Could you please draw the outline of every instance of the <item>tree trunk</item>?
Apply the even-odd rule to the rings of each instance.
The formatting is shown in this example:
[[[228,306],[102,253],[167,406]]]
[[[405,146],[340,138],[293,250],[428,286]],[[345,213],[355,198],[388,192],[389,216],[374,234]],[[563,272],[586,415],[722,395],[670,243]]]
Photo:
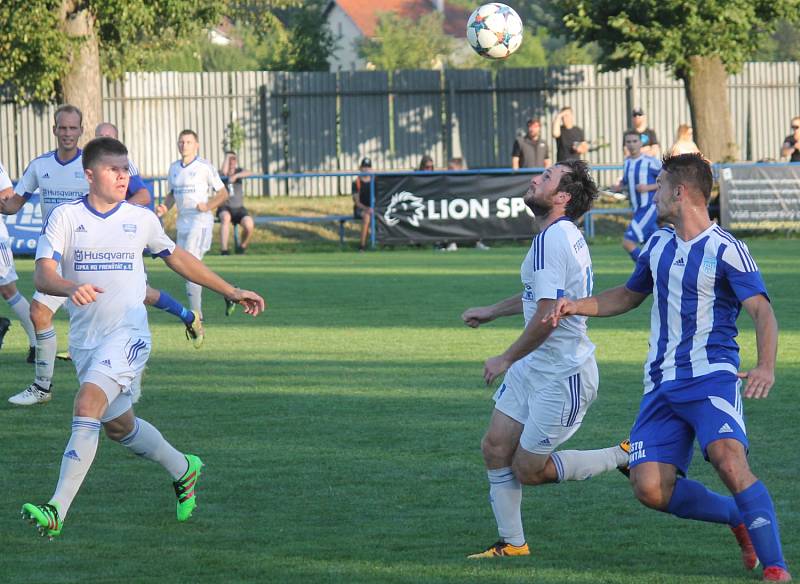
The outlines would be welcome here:
[[[695,56],[689,58],[689,73],[683,78],[685,91],[690,108],[695,140],[702,153],[712,162],[733,161],[738,159],[738,147],[734,140],[727,88],[728,75],[719,57],[703,57]]]
[[[102,93],[99,44],[96,28],[96,19],[84,2],[77,0],[62,0],[60,18],[64,31],[69,38],[77,41],[70,54],[68,71],[60,81],[62,89],[64,102],[74,105],[82,110],[84,133],[82,144],[94,137],[94,129],[102,119]]]

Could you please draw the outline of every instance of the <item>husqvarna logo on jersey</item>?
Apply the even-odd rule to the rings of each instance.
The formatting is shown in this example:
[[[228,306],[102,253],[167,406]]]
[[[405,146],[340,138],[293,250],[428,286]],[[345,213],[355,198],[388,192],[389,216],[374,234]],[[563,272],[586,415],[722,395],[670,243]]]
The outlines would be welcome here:
[[[384,215],[384,219],[389,226],[397,225],[401,220],[407,222],[415,227],[419,227],[419,221],[425,218],[424,211],[423,199],[407,191],[393,194],[390,203]]]

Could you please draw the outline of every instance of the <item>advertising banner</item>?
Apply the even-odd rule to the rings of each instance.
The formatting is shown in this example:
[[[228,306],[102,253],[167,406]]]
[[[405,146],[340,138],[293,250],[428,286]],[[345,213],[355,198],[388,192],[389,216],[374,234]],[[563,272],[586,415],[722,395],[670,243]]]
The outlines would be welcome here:
[[[719,174],[721,223],[726,229],[731,227],[774,228],[800,228],[800,164],[782,165],[758,164],[760,165],[734,165],[720,168]]]
[[[5,222],[10,238],[9,246],[15,256],[35,255],[36,245],[42,226],[41,208],[39,204],[39,194],[35,192],[19,211],[13,215],[0,215]]]

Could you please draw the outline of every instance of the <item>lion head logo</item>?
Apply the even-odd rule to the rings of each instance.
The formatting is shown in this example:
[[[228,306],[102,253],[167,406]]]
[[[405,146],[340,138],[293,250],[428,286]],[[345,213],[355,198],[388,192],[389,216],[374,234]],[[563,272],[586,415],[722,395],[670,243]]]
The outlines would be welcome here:
[[[424,210],[423,199],[407,191],[403,191],[392,196],[390,203],[384,215],[384,219],[388,226],[392,226],[397,225],[402,219],[415,227],[419,227],[419,223],[420,219],[424,219]]]

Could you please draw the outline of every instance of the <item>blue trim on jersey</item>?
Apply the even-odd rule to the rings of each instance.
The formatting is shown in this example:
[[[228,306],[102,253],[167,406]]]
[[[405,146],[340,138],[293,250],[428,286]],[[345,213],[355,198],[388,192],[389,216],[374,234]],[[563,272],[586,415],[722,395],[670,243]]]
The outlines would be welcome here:
[[[184,165],[182,160],[180,161],[180,165],[182,168],[186,168],[192,164],[199,159],[199,156],[195,156],[195,157],[192,161],[185,165]]]
[[[545,235],[552,226],[561,221],[567,221],[571,222],[570,218],[566,216],[561,216],[548,226],[540,233],[535,236],[533,240],[533,270],[534,272],[545,268]]]
[[[22,196],[25,201],[27,202],[32,197],[34,193],[29,192],[25,192]]]
[[[169,256],[173,253],[168,249],[165,249],[157,253],[151,253],[151,257],[154,258],[164,258]]]
[[[136,174],[137,175],[131,175],[130,177],[126,198],[127,199],[134,195],[138,191],[142,189],[147,189],[146,185],[140,175]]]
[[[53,251],[53,255],[52,259],[60,263],[62,256],[59,252],[55,251]]]
[[[734,244],[735,247],[739,255],[743,265],[746,271],[751,272],[757,271],[757,267],[754,261],[741,242],[735,238],[730,234],[717,226],[714,226],[714,232],[721,236],[724,239]]]
[[[122,205],[122,201],[118,204],[112,209],[106,213],[102,213],[94,209],[88,202],[88,195],[86,195],[80,199],[88,210],[95,215],[103,219],[107,218],[119,210]]]
[[[79,147],[75,156],[70,159],[66,161],[61,161],[58,157],[57,150],[53,152],[53,156],[56,162],[62,166],[66,166],[73,162],[82,155],[82,151]]]

